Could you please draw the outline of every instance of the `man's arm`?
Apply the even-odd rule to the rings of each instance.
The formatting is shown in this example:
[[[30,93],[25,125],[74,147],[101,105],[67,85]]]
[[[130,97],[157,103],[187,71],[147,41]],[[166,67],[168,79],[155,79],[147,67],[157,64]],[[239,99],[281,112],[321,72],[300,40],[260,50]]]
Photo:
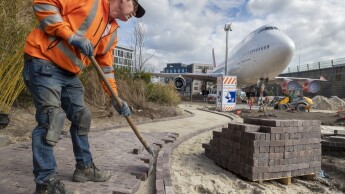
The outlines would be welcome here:
[[[114,57],[113,52],[116,46],[118,41],[116,32],[114,32],[104,37],[103,37],[99,43],[96,56],[95,57],[96,60],[99,64],[104,74],[111,86],[116,95],[118,95],[117,85],[116,82],[114,74],[115,73],[114,68]],[[101,83],[105,92],[110,96],[111,94],[105,86],[105,85],[101,79]],[[115,38],[111,38],[114,34]]]
[[[48,34],[52,36],[56,36],[61,38],[67,41],[69,37],[74,34],[73,30],[68,22],[64,21],[62,16],[65,15],[70,11],[80,7],[80,1],[60,0],[33,0],[33,9],[37,19],[38,19],[41,28]]]
[[[118,93],[117,86],[114,74],[113,61],[113,49],[112,49],[106,54],[97,56],[97,60],[101,63],[99,63],[101,70],[102,70],[105,77],[109,83],[116,96],[118,96]],[[128,116],[132,114],[130,109],[128,105],[125,101],[121,100],[122,102],[122,106],[120,107],[113,99],[113,105],[117,112],[121,115]],[[103,88],[106,93],[110,96],[112,95],[108,90],[103,80],[101,80],[101,83]]]

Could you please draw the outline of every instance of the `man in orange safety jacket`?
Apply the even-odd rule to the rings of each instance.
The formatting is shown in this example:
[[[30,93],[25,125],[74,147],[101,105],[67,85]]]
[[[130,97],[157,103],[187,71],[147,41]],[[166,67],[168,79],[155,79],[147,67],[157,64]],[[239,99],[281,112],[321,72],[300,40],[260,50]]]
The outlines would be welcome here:
[[[135,0],[33,0],[33,10],[38,20],[39,24],[27,37],[24,49],[24,66],[23,75],[24,81],[33,98],[36,109],[36,116],[37,126],[33,129],[32,136],[33,168],[33,173],[35,177],[36,189],[35,193],[52,193],[56,194],[65,193],[64,184],[58,179],[56,171],[57,167],[53,152],[54,146],[58,141],[62,130],[65,116],[71,121],[70,131],[76,163],[76,168],[73,175],[73,181],[78,182],[92,181],[99,182],[107,181],[111,177],[110,172],[99,170],[93,162],[92,155],[89,148],[88,135],[91,123],[91,113],[84,103],[84,88],[77,75],[81,72],[84,67],[90,64],[88,57],[94,56],[103,71],[113,90],[117,95],[117,88],[114,76],[113,61],[113,51],[118,41],[117,36],[117,30],[119,26],[116,19],[126,22],[132,17],[141,18],[145,13],[143,7]],[[119,114],[127,116],[132,114],[127,104],[123,100],[123,107],[118,107],[115,103],[114,106]],[[105,91],[110,94],[103,84]]]

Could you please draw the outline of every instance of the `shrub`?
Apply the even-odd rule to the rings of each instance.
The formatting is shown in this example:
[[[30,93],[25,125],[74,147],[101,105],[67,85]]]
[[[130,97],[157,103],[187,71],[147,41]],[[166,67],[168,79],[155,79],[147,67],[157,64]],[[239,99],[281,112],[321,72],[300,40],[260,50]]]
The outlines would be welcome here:
[[[138,72],[134,73],[134,79],[137,80],[139,79],[142,80],[147,84],[151,83],[151,79],[152,77],[151,73],[144,72],[142,71],[143,72]]]
[[[166,85],[160,84],[149,84],[146,91],[146,94],[145,94],[148,101],[153,102],[154,102],[165,105],[174,106],[178,105],[180,103],[181,99],[172,82],[168,82],[170,83]]]
[[[129,71],[123,69],[121,70],[117,70],[115,74],[116,79],[120,98],[136,109],[144,109],[150,107],[149,103],[155,103],[160,105],[175,106],[181,101],[180,97],[174,86],[172,82],[167,85],[148,83],[148,78],[147,73],[141,73],[142,77],[141,78],[137,77],[134,79],[130,79]],[[86,101],[93,105],[103,109],[107,109],[111,106],[111,102],[109,97],[104,92],[99,80],[97,73],[92,66],[84,69],[81,79],[85,87],[85,97]],[[133,75],[139,75],[138,73]]]

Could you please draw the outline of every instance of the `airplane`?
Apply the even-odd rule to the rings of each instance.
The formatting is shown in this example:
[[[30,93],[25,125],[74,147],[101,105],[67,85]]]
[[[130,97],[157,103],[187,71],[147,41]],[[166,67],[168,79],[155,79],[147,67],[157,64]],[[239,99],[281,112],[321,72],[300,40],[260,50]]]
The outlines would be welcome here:
[[[276,27],[271,25],[265,25],[255,30],[248,35],[229,53],[229,57],[227,63],[227,75],[236,75],[238,87],[247,92],[251,90],[259,89],[260,93],[260,96],[262,96],[266,84],[270,82],[281,84],[283,92],[303,87],[305,91],[314,93],[320,90],[320,81],[327,81],[324,79],[298,78],[290,77],[276,77],[287,68],[293,57],[295,49],[295,45],[291,38]],[[222,63],[211,72],[206,74],[200,73],[151,73],[155,76],[162,77],[174,77],[173,80],[176,89],[181,90],[186,86],[186,80],[187,78],[196,80],[216,82],[217,77],[224,75],[225,63]]]

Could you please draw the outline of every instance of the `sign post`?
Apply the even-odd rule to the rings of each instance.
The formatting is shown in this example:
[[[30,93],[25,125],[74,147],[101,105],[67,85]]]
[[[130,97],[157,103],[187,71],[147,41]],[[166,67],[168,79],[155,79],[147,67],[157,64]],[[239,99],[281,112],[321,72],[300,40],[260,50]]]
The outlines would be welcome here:
[[[236,104],[236,98],[237,80],[237,76],[221,76],[217,78],[217,95],[216,110],[224,112],[234,111]]]

